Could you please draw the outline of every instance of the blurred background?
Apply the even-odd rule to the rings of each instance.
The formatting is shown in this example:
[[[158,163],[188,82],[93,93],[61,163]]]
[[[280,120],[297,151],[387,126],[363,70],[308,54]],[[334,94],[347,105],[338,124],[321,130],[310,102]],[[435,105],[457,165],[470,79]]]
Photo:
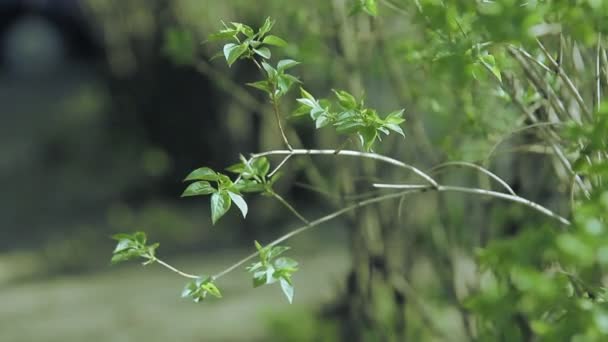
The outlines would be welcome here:
[[[450,88],[472,86],[459,83],[460,61],[452,60],[431,70],[419,68],[416,63],[424,58],[424,35],[410,16],[387,11],[381,23],[363,15],[348,15],[352,4],[345,0],[298,2],[273,1],[151,0],[1,0],[0,5],[0,241],[0,341],[203,341],[334,340],[362,321],[378,322],[379,317],[358,317],[368,303],[361,299],[362,282],[379,286],[372,276],[360,277],[397,261],[416,277],[411,286],[430,295],[425,307],[456,340],[465,339],[466,330],[459,309],[444,302],[467,295],[466,276],[475,273],[471,246],[483,245],[491,236],[516,231],[518,218],[528,212],[520,207],[450,196],[422,195],[404,204],[402,221],[395,221],[396,203],[331,222],[293,240],[290,255],[301,263],[295,278],[295,304],[288,305],[277,285],[253,290],[246,272],[235,272],[221,281],[225,299],[196,304],[178,298],[185,281],[154,264],[143,268],[137,263],[110,267],[113,233],[145,230],[150,240],[160,242],[159,256],[192,273],[213,273],[251,252],[254,240],[267,241],[299,225],[296,219],[269,198],[251,198],[249,216],[245,222],[234,210],[215,227],[210,224],[208,197],[180,199],[184,176],[197,167],[208,166],[219,170],[239,160],[237,155],[283,147],[264,95],[242,85],[260,79],[255,66],[239,62],[229,69],[222,58],[212,59],[222,45],[202,42],[221,27],[220,20],[244,22],[258,28],[268,15],[277,20],[274,32],[291,43],[279,54],[303,62],[294,72],[320,98],[339,87],[366,97],[368,104],[383,113],[405,107],[407,139],[389,136],[380,151],[423,168],[450,158],[472,161],[481,160],[518,117],[510,107],[490,116],[477,115],[494,106],[490,89],[478,88],[468,97],[454,95]],[[310,160],[294,160],[276,189],[310,219],[339,207],[341,202],[305,189],[305,182],[343,197],[369,190],[369,178],[398,179],[394,172],[372,163],[348,160],[339,168],[331,159],[319,158],[311,172]],[[551,200],[566,189],[542,187],[542,179],[551,173],[550,163],[543,163],[542,156],[500,157],[492,165],[524,195],[559,210],[568,204]],[[341,144],[331,132],[318,131],[306,120],[289,120],[289,134],[296,147],[331,148]],[[419,314],[403,307],[411,336],[428,337]],[[454,171],[445,177],[466,182],[479,179]],[[374,313],[387,315],[386,300],[374,300]],[[374,237],[360,227],[408,227],[399,231],[381,228]],[[446,258],[435,258],[432,250],[454,246]],[[363,258],[370,261],[370,272],[356,268]],[[447,263],[453,266],[447,275],[436,268]],[[455,278],[449,287],[438,285],[440,281]],[[293,104],[284,105],[286,114],[293,110]],[[404,300],[395,294],[388,302]],[[446,216],[435,217],[439,207]]]

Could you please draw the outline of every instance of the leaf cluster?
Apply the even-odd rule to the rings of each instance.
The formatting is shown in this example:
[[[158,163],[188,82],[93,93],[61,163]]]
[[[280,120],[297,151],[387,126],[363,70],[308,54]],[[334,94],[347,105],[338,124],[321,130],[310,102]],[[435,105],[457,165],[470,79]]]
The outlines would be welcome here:
[[[236,204],[244,217],[246,217],[248,210],[247,204],[240,193],[240,187],[235,184],[228,176],[217,172],[207,167],[202,167],[191,172],[183,181],[194,181],[184,191],[181,196],[185,197],[207,195],[211,195],[211,208],[212,224],[215,224],[221,217],[227,213],[231,206],[232,202]],[[210,182],[214,182],[213,186]]]
[[[144,265],[151,263],[155,261],[155,250],[159,247],[159,243],[155,243],[147,246],[147,238],[145,232],[136,232],[132,234],[127,234],[123,233],[114,235],[111,238],[118,241],[113,253],[111,261],[114,264],[121,262],[138,258],[142,258],[146,259]]]
[[[252,83],[248,83],[248,85],[255,88],[266,92],[273,101],[281,97],[287,93],[293,84],[302,83],[299,79],[291,74],[287,74],[285,71],[299,64],[297,61],[290,59],[279,60],[276,68],[263,61],[261,64],[267,75],[268,79]]]
[[[250,26],[237,22],[233,22],[229,25],[222,22],[224,28],[218,32],[209,36],[209,40],[232,40],[233,42],[225,44],[223,48],[223,54],[227,62],[228,66],[230,66],[239,59],[254,58],[255,55],[262,57],[264,59],[271,59],[271,52],[268,46],[275,46],[282,47],[288,45],[283,39],[275,35],[268,34],[276,22],[268,17],[256,33]]]
[[[336,100],[337,110],[332,110],[332,102],[327,99],[323,99],[317,100],[308,92],[302,88],[301,93],[302,97],[297,99],[301,106],[294,113],[295,116],[308,114],[314,122],[317,129],[327,126],[333,126],[338,134],[355,135],[357,136],[363,148],[367,151],[371,151],[376,141],[381,141],[382,134],[389,135],[391,131],[395,132],[405,137],[405,134],[400,126],[405,120],[403,117],[404,109],[389,113],[382,119],[376,110],[366,107],[363,99],[358,101],[353,95],[343,90],[333,90]]]
[[[212,277],[208,276],[202,276],[187,283],[184,288],[181,294],[181,298],[190,298],[196,303],[203,301],[209,294],[217,298],[223,298],[219,289],[214,283]]]
[[[255,240],[255,245],[258,251],[260,260],[246,268],[253,276],[253,287],[256,288],[263,285],[272,284],[278,281],[284,294],[290,303],[292,303],[294,294],[294,289],[291,278],[294,272],[296,272],[298,264],[295,260],[287,257],[277,257],[289,249],[289,247],[281,246],[269,246],[263,247]]]

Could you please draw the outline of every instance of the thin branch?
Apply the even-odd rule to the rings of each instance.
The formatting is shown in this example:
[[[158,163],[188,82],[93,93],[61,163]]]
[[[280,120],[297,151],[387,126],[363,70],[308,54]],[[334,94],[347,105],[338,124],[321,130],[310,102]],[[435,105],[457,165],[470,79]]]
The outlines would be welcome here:
[[[292,154],[289,154],[279,163],[275,169],[268,174],[268,177],[271,177],[279,171],[282,166],[291,158]]]
[[[376,203],[392,199],[398,198],[408,193],[419,192],[415,190],[409,190],[396,193],[389,194],[362,201],[351,205],[315,220],[306,225],[300,227],[274,240],[265,246],[274,246],[292,237],[300,234],[325,222],[329,221],[355,209]],[[211,278],[215,280],[231,272],[257,256],[260,253],[256,251],[220,272]]]
[[[596,84],[596,88],[595,92],[596,96],[595,109],[599,110],[601,102],[601,65],[600,61],[601,45],[601,33],[598,32],[597,44],[596,51],[596,68],[595,72]]]
[[[291,150],[273,150],[261,153],[254,154],[250,155],[252,159],[270,155],[327,155],[350,156],[377,160],[412,171],[430,183],[433,187],[437,187],[438,183],[430,176],[419,169],[415,167],[400,161],[380,154],[350,150],[343,150],[337,151],[333,149],[295,149]]]
[[[568,76],[565,72],[561,65],[560,66],[546,49],[542,43],[537,39],[537,43],[545,55],[557,70],[559,75],[566,84],[568,88],[574,96],[575,99],[586,115],[588,119],[591,119],[591,113],[587,107],[582,97],[578,91],[576,87]]]
[[[195,275],[184,272],[176,268],[160,259],[156,258],[152,259],[157,262],[159,264],[176,273],[186,278],[195,279],[197,279],[201,277],[196,275]]]
[[[486,161],[489,160],[494,153],[497,147],[502,143],[513,135],[533,128],[549,126],[560,126],[565,124],[561,122],[538,122],[533,124],[528,125],[515,129],[509,132],[500,138],[493,146],[488,154],[484,160]]]
[[[454,192],[469,193],[498,198],[522,204],[538,211],[548,216],[556,219],[565,225],[571,225],[570,221],[546,208],[541,205],[516,195],[512,195],[500,192],[476,188],[472,188],[456,186],[445,186],[441,185],[440,187],[434,188],[427,186],[427,188],[420,188],[417,192],[431,191],[444,192]],[[400,189],[405,188],[410,189],[411,185],[403,184],[381,184],[377,183],[372,185],[377,188]]]
[[[516,50],[525,57],[533,62],[549,73],[553,73],[554,71],[552,70],[546,65],[533,56],[525,50],[523,48],[512,45],[511,46],[512,48]]]
[[[279,130],[284,143],[289,150],[293,150],[293,149],[288,140],[283,127],[282,125],[279,107],[279,100],[277,96],[275,96],[272,100],[273,109],[275,116],[276,121],[278,125]],[[274,88],[273,91],[274,93]]]
[[[309,225],[310,221],[308,220],[302,215],[290,204],[281,196],[278,194],[272,191],[271,195],[287,208],[290,211],[299,219],[304,223]]]
[[[544,126],[542,130],[547,137],[547,141],[549,142],[551,147],[554,151],[558,159],[569,173],[574,176],[576,181],[585,194],[588,199],[590,194],[582,180],[574,171],[568,159],[567,159],[560,146],[558,146],[555,142],[551,140],[550,133]],[[539,123],[537,118],[525,105],[517,96],[515,90],[506,87],[504,82],[502,82],[496,77],[497,80],[502,89],[507,92],[513,101],[528,118],[534,123]],[[490,72],[493,76],[493,72],[491,72],[491,67],[482,61],[483,64]]]
[[[450,162],[443,163],[432,168],[428,171],[431,172],[437,171],[448,167],[453,166],[468,167],[479,171],[483,173],[496,181],[500,184],[510,193],[515,196],[517,195],[513,190],[505,181],[495,174],[485,168],[475,164],[467,162],[461,161],[456,161]]]

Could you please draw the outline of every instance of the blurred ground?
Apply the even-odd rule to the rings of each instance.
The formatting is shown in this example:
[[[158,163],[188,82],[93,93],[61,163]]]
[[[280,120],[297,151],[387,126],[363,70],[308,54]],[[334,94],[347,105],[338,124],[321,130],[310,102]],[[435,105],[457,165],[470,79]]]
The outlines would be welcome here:
[[[135,263],[122,267],[108,267],[107,272],[72,276],[63,276],[0,288],[0,341],[25,342],[38,341],[57,342],[82,341],[241,341],[264,340],[269,333],[269,320],[274,316],[299,312],[309,312],[311,316],[319,305],[329,300],[338,288],[338,280],[342,279],[348,265],[346,250],[342,246],[320,245],[301,254],[295,249],[290,254],[299,260],[301,267],[294,277],[296,293],[293,305],[289,305],[277,285],[253,289],[247,274],[243,271],[235,271],[219,281],[224,297],[220,300],[212,299],[198,305],[178,297],[185,280],[157,265],[142,267]],[[167,260],[178,267],[194,272],[202,267],[208,270],[219,270],[251,251],[234,250],[222,253],[200,254]]]

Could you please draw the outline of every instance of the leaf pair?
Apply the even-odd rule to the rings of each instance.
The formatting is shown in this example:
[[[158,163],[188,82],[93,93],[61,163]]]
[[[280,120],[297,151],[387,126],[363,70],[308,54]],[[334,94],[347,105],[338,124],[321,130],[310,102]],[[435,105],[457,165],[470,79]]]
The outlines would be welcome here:
[[[298,264],[295,260],[287,257],[276,258],[290,248],[283,246],[271,246],[263,247],[256,241],[254,242],[259,254],[260,260],[246,268],[253,276],[253,286],[256,288],[263,285],[272,284],[278,281],[284,294],[290,303],[292,303],[294,294],[294,289],[291,278],[294,272],[296,272]]]

